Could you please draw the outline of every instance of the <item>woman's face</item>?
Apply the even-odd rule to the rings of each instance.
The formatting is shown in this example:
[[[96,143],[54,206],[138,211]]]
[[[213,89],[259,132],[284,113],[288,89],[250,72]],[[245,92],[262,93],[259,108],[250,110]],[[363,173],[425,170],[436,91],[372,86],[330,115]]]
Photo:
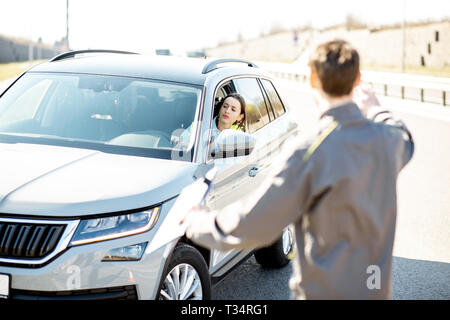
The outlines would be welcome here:
[[[241,106],[239,100],[236,99],[232,97],[227,97],[229,98],[226,98],[222,105],[221,109],[219,111],[219,121],[223,124],[225,128],[229,129],[236,121],[240,121],[244,116],[241,112]]]

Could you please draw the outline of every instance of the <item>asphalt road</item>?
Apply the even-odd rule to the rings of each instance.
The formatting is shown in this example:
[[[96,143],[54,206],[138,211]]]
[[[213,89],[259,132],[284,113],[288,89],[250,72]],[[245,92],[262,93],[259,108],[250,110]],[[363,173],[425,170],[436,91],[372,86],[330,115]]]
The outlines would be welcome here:
[[[440,106],[422,104],[415,102],[379,97],[382,104],[390,108],[396,116],[404,121],[412,133],[415,140],[416,151],[414,157],[401,173],[398,182],[398,213],[393,264],[393,300],[414,299],[450,299],[450,107],[446,110]],[[267,299],[272,300],[289,299],[288,281],[292,273],[291,264],[279,270],[262,269],[257,263],[253,257],[233,271],[226,279],[215,286],[213,292],[213,299]],[[317,115],[313,107],[313,101],[306,87],[298,83],[286,81],[279,81],[281,94],[288,100],[290,108],[297,118],[300,125],[307,130]]]

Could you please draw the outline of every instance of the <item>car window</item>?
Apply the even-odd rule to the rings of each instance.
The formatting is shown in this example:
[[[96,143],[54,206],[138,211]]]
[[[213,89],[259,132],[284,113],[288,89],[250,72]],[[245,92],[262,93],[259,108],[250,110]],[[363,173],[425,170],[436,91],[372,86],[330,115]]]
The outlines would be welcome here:
[[[274,86],[271,81],[263,79],[261,79],[261,81],[268,96],[274,112],[276,117],[278,117],[283,114],[285,113],[285,109],[281,100]]]
[[[169,155],[171,150],[180,150],[185,151],[191,148],[192,142],[182,146],[173,141],[172,136],[174,131],[186,130],[194,119],[201,95],[201,88],[194,86],[158,81],[121,77],[74,74],[49,74],[29,73],[20,78],[0,99],[0,133],[17,134],[24,136],[42,137],[70,141],[87,141],[99,144],[125,147],[167,150]]]
[[[270,122],[270,119],[262,92],[256,78],[241,78],[233,80],[237,89],[239,94],[243,96],[246,102],[246,112],[247,124],[248,132],[252,133],[256,131],[264,126]]]
[[[214,101],[214,105],[213,118],[217,116],[219,112],[219,106],[221,102],[226,96],[234,91],[232,85],[233,84],[229,81],[224,84],[217,90],[216,95]]]
[[[264,99],[269,113],[270,122],[271,121],[276,118],[275,113],[274,113],[272,105],[270,103],[267,93],[262,84],[263,83],[259,83],[260,85],[260,87],[263,92]]]
[[[41,102],[51,83],[51,81],[47,79],[37,79],[31,83],[27,89],[20,87],[17,88],[23,92],[16,100],[12,102],[10,107],[4,110],[1,114],[2,119],[6,123],[13,123],[18,121],[22,121],[33,117],[37,110]]]
[[[215,99],[219,101],[225,97],[226,96],[226,92],[224,87],[223,86],[217,90],[217,93]]]

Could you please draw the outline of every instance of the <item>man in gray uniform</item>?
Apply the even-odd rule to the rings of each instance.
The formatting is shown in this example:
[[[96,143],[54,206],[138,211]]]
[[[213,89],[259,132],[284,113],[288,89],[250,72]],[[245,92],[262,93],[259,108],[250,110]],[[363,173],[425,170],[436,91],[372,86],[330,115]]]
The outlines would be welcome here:
[[[207,247],[225,250],[236,248],[255,248],[267,246],[278,238],[285,227],[291,224],[295,225],[296,252],[293,264],[294,270],[290,285],[297,299],[389,299],[391,295],[391,274],[392,254],[396,222],[396,183],[399,172],[412,157],[414,145],[410,133],[400,121],[394,121],[389,112],[378,106],[378,101],[372,91],[359,87],[360,78],[358,53],[348,42],[336,40],[319,45],[312,54],[310,60],[311,73],[310,83],[317,96],[316,102],[323,113],[318,124],[318,132],[311,137],[299,140],[285,146],[273,173],[257,190],[253,201],[248,203],[233,203],[219,212],[209,211],[205,208],[192,209],[183,222],[187,225],[186,235],[194,242]]]

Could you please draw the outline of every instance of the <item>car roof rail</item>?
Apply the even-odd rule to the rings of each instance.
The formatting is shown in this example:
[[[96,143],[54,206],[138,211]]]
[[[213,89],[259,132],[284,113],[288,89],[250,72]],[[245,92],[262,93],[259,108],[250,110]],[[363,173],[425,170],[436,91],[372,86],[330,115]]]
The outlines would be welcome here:
[[[75,55],[89,53],[105,53],[126,54],[137,54],[139,53],[124,51],[113,50],[95,49],[90,49],[86,50],[77,50],[73,51],[65,52],[56,56],[52,58],[49,62],[53,62],[62,60],[70,58],[73,58]]]
[[[240,63],[244,63],[248,65],[250,67],[258,68],[258,66],[252,62],[246,60],[238,59],[226,58],[228,59],[218,59],[211,61],[207,64],[205,66],[202,71],[202,74],[205,74],[210,72],[218,68],[218,64],[232,62]]]

